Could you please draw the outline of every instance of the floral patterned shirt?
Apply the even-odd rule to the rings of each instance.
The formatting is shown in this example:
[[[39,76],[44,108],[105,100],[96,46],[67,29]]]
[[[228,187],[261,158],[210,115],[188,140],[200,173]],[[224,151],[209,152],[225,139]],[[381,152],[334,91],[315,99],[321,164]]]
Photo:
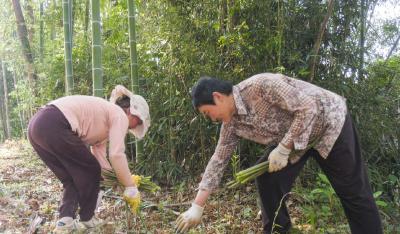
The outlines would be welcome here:
[[[280,143],[288,145],[293,141],[295,153],[290,156],[291,163],[297,162],[307,149],[312,147],[318,151],[323,158],[327,157],[342,129],[347,111],[346,103],[344,98],[334,93],[304,81],[288,77],[281,74],[263,73],[251,77],[234,86],[232,92],[235,103],[236,110],[230,122],[222,124],[220,135],[216,149],[207,166],[201,182],[198,189],[213,191],[218,188],[224,170],[228,163],[240,137],[268,146]]]

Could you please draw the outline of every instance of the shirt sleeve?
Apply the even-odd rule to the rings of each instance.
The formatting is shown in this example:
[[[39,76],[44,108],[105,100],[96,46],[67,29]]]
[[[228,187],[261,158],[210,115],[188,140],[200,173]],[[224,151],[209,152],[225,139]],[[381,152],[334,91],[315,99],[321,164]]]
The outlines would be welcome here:
[[[125,186],[131,186],[132,184],[131,174],[128,165],[128,163],[125,152],[125,138],[128,128],[128,120],[125,115],[121,115],[113,118],[110,125],[109,134],[109,140],[110,144],[109,149],[109,156],[111,164],[116,174],[119,181]]]
[[[265,95],[270,100],[273,105],[276,105],[280,108],[287,111],[293,115],[293,121],[288,131],[280,142],[283,144],[288,145],[293,142],[295,150],[302,150],[306,148],[308,143],[311,132],[317,116],[317,105],[315,100],[311,97],[307,95],[301,90],[285,82],[284,79],[279,78],[271,80],[266,80],[263,83],[263,88],[267,91]]]
[[[117,116],[119,117],[114,117],[112,121],[111,122],[109,132],[109,140],[110,144],[109,151],[109,156],[111,160],[111,158],[120,157],[125,157],[125,137],[127,133],[128,127],[128,121],[126,117],[124,116]]]
[[[91,151],[92,153],[98,161],[102,169],[111,170],[112,168],[106,157],[106,148],[107,142],[106,140],[98,144],[91,146]]]
[[[202,180],[199,185],[199,189],[206,190],[211,192],[216,189],[217,189],[223,175],[224,170],[227,165],[238,142],[238,138],[233,128],[230,124],[222,124],[220,135],[217,146],[213,155],[209,161],[204,173]]]

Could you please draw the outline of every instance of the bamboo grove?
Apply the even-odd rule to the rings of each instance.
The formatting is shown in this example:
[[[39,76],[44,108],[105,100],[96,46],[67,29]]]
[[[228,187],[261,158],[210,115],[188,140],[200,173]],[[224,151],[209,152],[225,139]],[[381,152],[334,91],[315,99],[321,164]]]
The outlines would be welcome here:
[[[219,126],[211,124],[196,113],[191,106],[189,90],[193,83],[203,74],[231,80],[236,83],[254,74],[267,71],[284,73],[322,86],[345,96],[352,114],[357,124],[364,151],[375,186],[380,190],[391,191],[398,185],[400,178],[399,114],[400,110],[400,59],[398,46],[400,31],[400,22],[394,21],[379,24],[370,20],[374,8],[383,1],[348,0],[329,1],[255,0],[214,0],[194,1],[167,0],[151,1],[109,0],[9,0],[3,3],[0,14],[1,124],[0,140],[24,137],[28,119],[36,109],[50,100],[68,94],[96,95],[108,98],[111,90],[116,84],[123,84],[141,94],[149,101],[152,118],[152,126],[143,144],[136,147],[133,138],[126,139],[133,159],[138,154],[136,167],[146,174],[170,183],[184,176],[194,175],[202,170],[212,153],[217,140]],[[263,147],[242,140],[237,155],[249,155],[248,159],[240,162],[242,166],[251,165],[263,151]],[[392,49],[383,55],[372,48],[378,43]]]

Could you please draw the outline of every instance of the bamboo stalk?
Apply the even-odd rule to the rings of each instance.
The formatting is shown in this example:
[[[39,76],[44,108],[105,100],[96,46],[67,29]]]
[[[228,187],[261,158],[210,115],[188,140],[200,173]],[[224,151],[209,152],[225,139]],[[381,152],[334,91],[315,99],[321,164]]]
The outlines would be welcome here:
[[[63,0],[63,9],[64,41],[64,45],[65,67],[65,91],[67,95],[71,95],[73,92],[73,76],[72,55],[72,47],[71,24],[72,20],[70,16],[71,15],[70,10],[70,4],[72,4],[70,0]]]
[[[93,95],[99,97],[104,97],[103,90],[103,84],[102,55],[101,32],[101,25],[100,8],[100,4],[99,0],[91,0],[92,20],[92,67],[93,89]]]
[[[134,0],[128,0],[128,14],[129,36],[130,59],[130,70],[131,84],[131,88],[136,94],[140,94],[139,81],[138,65],[137,50],[136,33],[135,12],[135,4]],[[136,140],[135,144],[136,146],[136,163],[142,162],[143,156],[143,142]]]
[[[6,130],[6,134],[5,138],[8,139],[12,138],[11,137],[11,132],[10,117],[9,108],[8,101],[9,103],[8,93],[7,74],[7,70],[6,66],[5,61],[1,61],[2,70],[3,76],[3,83],[4,101],[5,113],[4,118],[5,116]]]

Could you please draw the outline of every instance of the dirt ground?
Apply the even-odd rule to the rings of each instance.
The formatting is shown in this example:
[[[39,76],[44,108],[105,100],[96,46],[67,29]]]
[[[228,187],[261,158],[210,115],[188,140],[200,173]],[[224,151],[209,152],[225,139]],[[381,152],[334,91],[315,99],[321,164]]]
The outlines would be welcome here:
[[[57,218],[57,210],[62,188],[60,183],[38,158],[28,143],[24,141],[8,141],[0,146],[0,233],[51,233]],[[178,186],[171,188],[163,188],[156,195],[142,194],[143,203],[139,217],[134,217],[127,211],[125,203],[120,199],[119,194],[109,190],[97,214],[101,218],[106,220],[108,224],[100,230],[96,230],[92,233],[175,233],[174,225],[177,215],[187,209],[195,194],[193,186],[189,190]],[[256,194],[254,186],[249,186],[239,191],[223,191],[214,195],[205,208],[202,224],[198,227],[189,233],[261,233],[261,221],[256,217],[258,210],[256,203]]]

